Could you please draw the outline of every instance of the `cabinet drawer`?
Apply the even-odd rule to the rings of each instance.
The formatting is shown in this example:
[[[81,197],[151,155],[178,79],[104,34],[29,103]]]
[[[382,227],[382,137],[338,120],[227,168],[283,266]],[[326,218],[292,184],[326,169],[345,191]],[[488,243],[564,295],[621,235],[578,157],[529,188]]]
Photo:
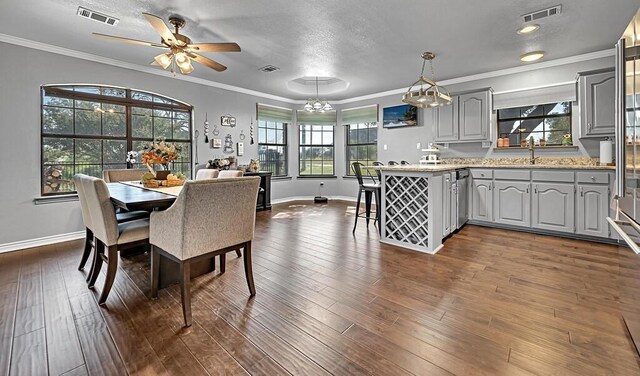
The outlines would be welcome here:
[[[587,171],[577,172],[577,179],[576,179],[578,183],[584,183],[605,184],[609,184],[610,173],[605,172]]]
[[[493,178],[493,170],[489,169],[472,169],[470,170],[471,176],[475,179],[489,179]]]
[[[570,183],[574,183],[574,172],[570,171],[555,171],[537,170],[532,171],[532,179],[535,181],[563,182]]]
[[[527,170],[519,170],[499,169],[495,169],[494,172],[494,178],[497,180],[523,180],[528,181],[531,177],[531,171]]]

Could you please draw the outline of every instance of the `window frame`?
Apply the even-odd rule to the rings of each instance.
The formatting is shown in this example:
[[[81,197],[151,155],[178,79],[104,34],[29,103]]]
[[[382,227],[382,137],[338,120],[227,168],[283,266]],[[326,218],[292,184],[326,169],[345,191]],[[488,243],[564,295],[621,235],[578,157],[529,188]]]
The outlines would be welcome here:
[[[193,106],[166,96],[142,90],[97,84],[66,84],[62,85],[40,85],[40,164],[39,168],[40,180],[40,197],[49,197],[62,195],[75,194],[75,190],[59,192],[44,192],[45,178],[44,171],[46,166],[53,165],[45,163],[45,139],[53,138],[69,140],[104,140],[126,141],[126,152],[133,150],[133,142],[152,142],[156,137],[149,138],[145,137],[133,137],[132,120],[132,111],[133,107],[142,108],[187,112],[189,116],[188,139],[165,138],[165,141],[188,145],[189,150],[187,162],[177,162],[188,166],[192,175],[193,147]],[[101,134],[95,135],[76,134],[75,122],[76,100],[96,102],[102,105],[106,104],[124,106],[125,128],[124,136],[117,136],[103,135],[102,131],[105,117],[101,116]],[[45,97],[53,97],[73,100],[72,107],[63,107],[72,110],[72,123],[73,131],[69,134],[46,133],[44,128],[45,124],[44,110],[49,107],[56,107],[45,104]],[[109,89],[124,91],[125,97],[76,91],[77,88],[87,88],[103,90]],[[141,93],[152,97],[151,101],[132,99],[132,93]],[[74,141],[73,156],[73,164],[67,164],[75,169],[77,165],[76,160],[76,150]],[[102,152],[100,164],[101,167],[112,165],[112,163],[104,164],[104,152]],[[163,102],[153,101],[154,97],[165,101]],[[123,158],[122,165],[127,163]]]
[[[285,169],[284,174],[280,174],[278,175],[272,172],[272,177],[276,178],[289,177],[289,169],[288,136],[288,128],[290,123],[266,120],[257,119],[258,157],[259,159],[259,154],[261,146],[266,146],[268,151],[269,146],[282,147],[284,152],[284,167]],[[274,128],[262,127],[259,123],[264,122],[266,126],[268,123],[281,124],[283,128],[283,144],[276,143],[260,142],[260,130],[263,129],[267,130]],[[276,131],[278,130],[276,127]]]
[[[345,141],[346,145],[345,149],[346,171],[346,176],[352,177],[356,176],[351,167],[352,160],[351,160],[349,150],[351,146],[376,146],[376,155],[377,153],[377,146],[378,126],[378,122],[363,122],[361,123],[349,124],[345,124]],[[376,139],[374,142],[362,143],[356,143],[354,144],[350,143],[350,134],[351,126],[357,125],[367,125],[367,131],[371,129],[373,124],[375,125],[376,133]],[[367,167],[371,166],[371,162],[377,161],[379,159],[373,160],[367,159],[367,163],[364,165]]]
[[[335,125],[327,124],[313,124],[299,123],[298,126],[298,177],[336,177],[335,149]],[[301,159],[303,147],[308,147],[312,148],[315,147],[326,148],[330,147],[332,151],[333,174],[303,174],[301,173],[302,159]],[[332,135],[332,140],[331,145],[319,144],[302,144],[301,139],[302,126],[312,126],[330,127]],[[325,159],[323,157],[323,171],[324,169],[324,163]],[[324,135],[325,130],[322,130]]]
[[[544,123],[546,119],[563,118],[568,118],[569,129],[567,134],[570,134],[572,141],[573,139],[573,103],[570,101],[557,101],[559,102],[554,102],[506,108],[498,109],[496,115],[496,129],[497,137],[500,138],[502,134],[500,132],[500,123],[505,121],[510,122],[532,120],[539,120]],[[536,106],[543,106],[557,105],[561,103],[568,103],[568,112],[559,114],[546,114],[530,116],[509,117],[501,118],[500,115],[500,111],[519,109]],[[529,132],[528,136],[524,139],[528,139],[534,133],[542,133],[545,138],[545,147],[571,147],[574,145],[548,144],[548,134],[552,131],[546,130],[546,124],[543,124],[543,131]],[[514,148],[521,148],[521,145],[523,132],[521,131],[518,133],[513,133],[518,135],[519,141],[517,144],[511,144],[505,149]]]

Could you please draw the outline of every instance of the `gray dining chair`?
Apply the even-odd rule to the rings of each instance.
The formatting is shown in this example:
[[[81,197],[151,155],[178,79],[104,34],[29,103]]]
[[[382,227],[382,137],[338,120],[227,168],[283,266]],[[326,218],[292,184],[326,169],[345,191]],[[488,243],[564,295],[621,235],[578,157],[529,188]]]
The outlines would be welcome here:
[[[148,243],[149,235],[149,219],[143,219],[121,223],[117,222],[115,209],[111,201],[108,188],[104,180],[78,173],[77,178],[85,197],[86,208],[90,214],[90,223],[94,238],[94,245],[95,249],[92,267],[89,280],[89,287],[93,288],[103,263],[107,262],[107,272],[105,282],[98,302],[102,306],[106,301],[116,276],[118,260],[118,251],[142,245]],[[105,247],[107,250],[105,256]]]
[[[144,174],[150,170],[143,168],[141,169],[118,169],[104,170],[103,175],[104,181],[108,183],[110,182],[131,181],[141,181]]]
[[[185,326],[192,326],[190,288],[190,278],[191,262],[220,257],[220,272],[224,274],[226,254],[240,248],[244,248],[243,256],[245,273],[250,295],[254,296],[256,292],[253,279],[251,256],[251,248],[254,232],[256,211],[255,207],[260,177],[244,177],[240,178],[220,178],[186,182],[173,205],[165,211],[152,212],[150,220],[151,268],[151,298],[157,298],[160,270],[160,256],[179,264],[181,297]],[[212,217],[216,221],[214,227],[211,223]]]
[[[239,170],[223,170],[219,172],[218,177],[219,178],[226,178],[239,177],[243,177],[244,173],[243,171]]]
[[[219,175],[219,170],[215,169],[209,169],[203,168],[205,169],[199,169],[196,174],[196,179],[194,180],[199,180],[217,178]]]

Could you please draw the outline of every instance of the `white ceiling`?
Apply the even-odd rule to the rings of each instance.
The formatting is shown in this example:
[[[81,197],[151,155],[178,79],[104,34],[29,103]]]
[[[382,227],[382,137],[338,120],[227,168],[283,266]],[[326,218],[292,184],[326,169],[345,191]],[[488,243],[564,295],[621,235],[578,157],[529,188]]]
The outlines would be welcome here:
[[[0,0],[0,33],[141,65],[148,65],[157,52],[155,48],[99,40],[90,34],[97,32],[157,42],[160,38],[142,16],[141,12],[148,12],[167,19],[170,14],[179,14],[188,21],[183,31],[195,42],[236,42],[242,47],[242,53],[204,54],[228,66],[229,70],[219,73],[197,64],[191,76],[293,99],[305,99],[304,95],[288,89],[287,81],[304,76],[334,76],[349,82],[347,90],[325,96],[334,100],[348,98],[405,87],[417,79],[421,63],[420,52],[428,50],[436,53],[435,67],[436,79],[442,80],[520,66],[519,55],[532,50],[546,50],[545,61],[603,50],[611,49],[640,5],[640,0],[488,0],[480,1],[458,0],[329,0],[325,1],[259,0],[88,0]],[[531,36],[516,35],[523,14],[560,3],[563,14],[538,21],[542,28]],[[120,18],[120,25],[113,27],[75,16],[79,5]],[[265,74],[257,69],[270,63],[282,69]]]

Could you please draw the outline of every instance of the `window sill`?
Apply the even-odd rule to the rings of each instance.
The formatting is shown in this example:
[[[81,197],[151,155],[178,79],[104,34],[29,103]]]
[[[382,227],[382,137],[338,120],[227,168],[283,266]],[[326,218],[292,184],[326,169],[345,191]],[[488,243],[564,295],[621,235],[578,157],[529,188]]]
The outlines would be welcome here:
[[[356,176],[346,175],[341,177],[344,179],[357,179],[357,177]]]
[[[333,175],[304,175],[300,176],[297,176],[296,179],[337,179],[337,176]]]
[[[66,195],[59,195],[47,196],[37,197],[33,199],[34,204],[37,205],[56,203],[78,201],[78,194],[68,194]]]
[[[276,177],[272,177],[271,180],[274,181],[281,181],[292,180],[292,177],[290,176],[280,176]]]

